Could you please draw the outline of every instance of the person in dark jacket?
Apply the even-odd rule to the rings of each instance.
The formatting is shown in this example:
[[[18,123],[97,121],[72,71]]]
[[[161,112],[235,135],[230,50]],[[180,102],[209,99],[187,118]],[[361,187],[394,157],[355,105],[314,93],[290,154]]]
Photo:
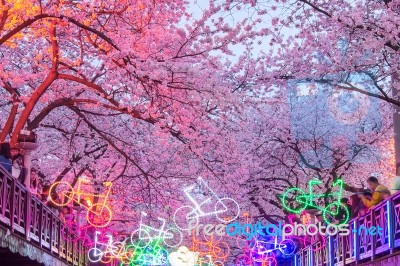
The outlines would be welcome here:
[[[1,143],[0,146],[0,165],[4,168],[11,174],[12,174],[12,168],[11,153],[10,144],[8,143]]]
[[[349,203],[351,207],[351,219],[358,218],[356,217],[361,216],[365,215],[365,214],[368,209],[359,198],[358,195],[359,194],[354,194],[350,196]]]

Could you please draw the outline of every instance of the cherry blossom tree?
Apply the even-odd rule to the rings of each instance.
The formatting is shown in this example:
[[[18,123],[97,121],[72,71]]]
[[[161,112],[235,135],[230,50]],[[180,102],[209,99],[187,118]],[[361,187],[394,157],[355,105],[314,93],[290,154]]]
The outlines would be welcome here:
[[[182,178],[193,179],[200,173],[216,177],[223,172],[220,166],[230,160],[236,164],[239,157],[229,139],[215,140],[215,134],[224,134],[224,118],[239,105],[232,92],[236,87],[232,74],[241,70],[222,57],[233,54],[229,45],[240,43],[244,44],[256,36],[263,35],[261,30],[252,30],[260,21],[244,20],[238,23],[232,23],[232,18],[221,16],[222,5],[211,2],[198,19],[187,12],[188,3],[183,1],[78,1],[3,1],[1,5],[0,41],[1,67],[1,124],[0,141],[9,140],[14,146],[21,129],[37,130],[41,144],[35,160],[41,176],[51,182],[63,180],[76,184],[78,176],[88,175],[98,182],[115,181],[115,202],[123,195],[124,203],[120,205],[122,213],[129,206],[135,223],[139,219],[133,211],[138,204],[140,210],[166,205],[173,198]],[[212,152],[215,148],[228,148],[224,153]]]
[[[269,32],[269,38],[263,38],[264,44],[258,60],[259,64],[253,64],[253,70],[259,70],[255,78],[268,86],[278,81],[303,78],[325,83],[335,84],[340,90],[353,91],[381,99],[394,105],[400,105],[396,95],[391,92],[390,76],[398,75],[399,68],[398,63],[399,37],[397,29],[398,25],[399,10],[397,1],[335,1],[331,2],[299,0],[289,1],[274,0],[270,1],[226,1],[226,8],[234,13],[246,9],[253,19],[261,19],[272,26]],[[331,75],[341,73],[351,73],[354,72],[363,73],[369,76],[375,83],[377,91],[371,92],[348,81],[348,75]]]
[[[248,211],[254,219],[264,218],[273,223],[284,218],[278,195],[291,186],[304,186],[310,177],[320,177],[328,188],[334,177],[344,173],[348,181],[356,185],[377,168],[383,175],[391,171],[393,152],[391,110],[383,101],[399,106],[396,96],[391,94],[390,75],[396,74],[398,67],[396,21],[398,11],[393,2],[367,2],[366,6],[355,2],[260,1],[212,1],[193,15],[189,9],[197,3],[182,1],[104,1],[100,0],[84,1],[5,0],[1,3],[0,28],[0,141],[10,141],[14,146],[21,129],[36,130],[41,145],[34,157],[42,179],[51,182],[63,180],[75,185],[80,176],[89,176],[99,188],[105,180],[114,183],[110,202],[114,212],[114,228],[128,234],[137,227],[141,211],[149,212],[149,221],[157,221],[157,217],[170,218],[177,208],[189,203],[180,188],[192,184],[200,174],[220,196],[228,196],[238,201],[242,211]],[[378,130],[368,130],[362,125],[340,132],[336,138],[328,129],[342,127],[332,120],[326,121],[327,116],[339,117],[330,111],[314,116],[308,115],[307,109],[293,103],[291,81],[308,83],[312,86],[328,86],[329,91],[353,91],[383,100],[373,107],[383,115]],[[366,90],[363,82],[354,82],[353,73],[369,77],[376,90]],[[297,113],[305,116],[306,132],[295,123]],[[379,157],[372,163],[365,164],[356,161],[369,156]],[[313,98],[308,104],[321,108],[319,98]],[[348,141],[357,132],[357,137]]]
[[[308,110],[300,105],[295,106],[276,100],[275,102],[257,110],[252,112],[248,120],[247,142],[250,146],[247,150],[253,160],[246,182],[242,184],[246,189],[246,196],[250,201],[247,205],[254,220],[264,219],[272,223],[286,219],[287,214],[282,208],[281,196],[289,187],[298,187],[306,190],[307,181],[315,177],[323,182],[320,187],[316,188],[316,193],[327,193],[337,189],[331,187],[333,180],[340,176],[344,179],[347,184],[360,187],[367,177],[372,174],[378,174],[382,183],[389,184],[389,178],[393,177],[394,155],[392,124],[389,106],[382,104],[380,110],[387,115],[383,120],[380,129],[363,132],[358,132],[356,138],[352,139],[351,134],[356,129],[343,130],[345,126],[344,122],[341,127],[326,118],[332,115],[327,111],[318,113],[310,105]],[[300,119],[295,114],[303,116],[300,123],[294,124],[293,117]],[[342,135],[335,130],[335,126],[342,129]],[[363,128],[361,123],[354,127]],[[308,132],[301,132],[300,129]]]
[[[291,126],[285,128],[286,135],[280,137],[274,136],[286,148],[285,152],[292,151],[292,155],[287,157],[278,156],[281,162],[278,167],[287,168],[302,172],[302,167],[307,166],[307,175],[300,174],[302,180],[287,185],[304,186],[310,176],[320,176],[320,170],[325,173],[321,176],[327,187],[335,174],[344,173],[350,183],[357,184],[372,172],[381,172],[381,178],[392,177],[394,172],[392,112],[399,107],[397,78],[399,70],[398,62],[399,38],[398,26],[399,10],[397,1],[308,1],[302,0],[288,1],[275,0],[271,1],[225,1],[225,7],[232,15],[243,14],[254,20],[261,19],[268,28],[268,36],[254,39],[251,47],[240,58],[252,58],[246,61],[245,72],[237,80],[241,85],[238,90],[249,93],[263,95],[267,92],[283,102],[287,100],[289,94],[293,93],[292,83],[307,83],[314,87],[325,87],[331,98],[340,99],[335,94],[351,94],[355,100],[372,102],[376,99],[381,100],[378,106],[370,106],[364,110],[380,111],[384,121],[382,129],[390,132],[375,134],[367,133],[359,139],[359,143],[375,143],[381,152],[375,170],[367,165],[353,162],[349,165],[348,149],[352,150],[361,146],[352,147],[345,143],[356,132],[363,132],[361,126],[352,133],[341,132],[331,143],[340,149],[329,146],[331,165],[322,167],[309,162],[310,151],[319,151],[325,138],[320,134],[303,131],[303,142],[295,137],[300,133]],[[330,127],[335,130],[340,126],[317,120],[328,133]],[[345,112],[335,114],[328,110],[336,118],[346,118],[348,125],[354,117],[346,116]],[[309,102],[311,107],[327,103],[327,99],[316,99]],[[296,157],[300,157],[304,166],[287,162]],[[305,115],[304,108],[297,117]],[[266,149],[270,155],[273,149]],[[312,89],[306,95],[313,94]],[[398,131],[396,123],[393,128]],[[261,195],[256,189],[255,194]],[[365,84],[371,84],[373,89]]]

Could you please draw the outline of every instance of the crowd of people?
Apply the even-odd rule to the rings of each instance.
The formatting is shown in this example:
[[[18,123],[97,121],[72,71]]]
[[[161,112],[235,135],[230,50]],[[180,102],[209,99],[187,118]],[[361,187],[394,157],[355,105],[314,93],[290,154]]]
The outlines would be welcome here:
[[[39,176],[37,171],[35,167],[31,167],[30,172],[29,170],[30,175],[27,175],[28,170],[24,167],[23,154],[24,151],[19,149],[15,147],[11,147],[9,143],[5,142],[6,143],[0,143],[0,165],[17,180],[27,188],[32,194],[38,198],[54,212],[64,222],[69,222],[72,224],[76,216],[73,214],[79,211],[75,208],[71,208],[66,206],[62,207],[59,206],[50,201],[49,200],[50,184],[44,184],[42,179]]]
[[[395,193],[400,190],[400,163],[396,165],[396,176],[392,180],[391,188],[390,189],[380,183],[376,177],[372,176],[368,177],[366,181],[368,188],[358,188],[344,184],[344,190],[353,193],[349,198],[341,198],[340,202],[347,208],[347,211],[343,208],[341,208],[336,211],[332,210],[336,215],[330,218],[329,222],[339,224],[346,220],[347,212],[348,210],[350,215],[349,219],[352,219],[364,216],[369,209],[377,205],[388,198]],[[309,222],[312,220],[324,223],[322,217],[322,213],[312,209],[311,210],[307,209],[303,214],[302,223],[306,220]]]
[[[396,177],[392,180],[392,184],[390,189],[383,185],[379,181],[376,177],[372,176],[368,177],[366,181],[368,185],[368,189],[360,188],[356,188],[351,186],[345,185],[344,189],[350,192],[354,193],[349,199],[345,198],[342,199],[342,203],[347,206],[350,211],[350,220],[359,216],[364,216],[367,210],[375,206],[383,201],[387,199],[393,194],[400,190],[400,164],[396,164]],[[339,213],[337,219],[340,221],[342,213]]]
[[[38,177],[37,171],[33,166],[30,170],[29,175],[27,174],[27,170],[24,166],[23,157],[23,151],[15,147],[11,148],[9,143],[0,143],[0,165],[16,179],[21,183],[24,184],[31,193],[39,197],[42,190],[42,185]]]

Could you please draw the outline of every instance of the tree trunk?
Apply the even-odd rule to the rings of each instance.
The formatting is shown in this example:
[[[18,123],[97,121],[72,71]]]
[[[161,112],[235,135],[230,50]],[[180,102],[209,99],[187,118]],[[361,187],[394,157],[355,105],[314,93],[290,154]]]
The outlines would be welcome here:
[[[0,142],[4,142],[8,134],[12,133],[12,129],[14,122],[18,109],[18,103],[15,103],[14,101],[13,107],[12,105],[11,110],[7,120],[3,129],[0,133]]]
[[[12,147],[16,144],[19,132],[22,130],[28,119],[33,109],[40,98],[44,93],[47,89],[57,77],[57,72],[55,72],[51,71],[40,86],[38,88],[32,95],[28,102],[19,119],[16,125],[12,135],[10,143]]]

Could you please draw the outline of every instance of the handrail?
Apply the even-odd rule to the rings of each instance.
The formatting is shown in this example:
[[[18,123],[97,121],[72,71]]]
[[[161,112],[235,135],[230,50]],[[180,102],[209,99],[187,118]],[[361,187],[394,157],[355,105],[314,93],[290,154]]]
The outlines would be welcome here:
[[[326,246],[317,252],[313,251],[313,248],[321,243],[319,242],[310,245],[302,248],[293,258],[295,266],[307,266],[311,265],[320,266],[337,266],[355,264],[366,261],[374,260],[374,258],[391,254],[396,250],[400,248],[400,191],[388,199],[369,209],[364,216],[353,219],[348,222],[349,226],[350,234],[346,236],[340,236],[338,235],[326,237]],[[372,226],[380,226],[383,230],[382,234],[370,235],[364,234],[358,235],[357,231],[362,226],[368,228]]]
[[[28,189],[9,173],[0,165],[0,226],[9,230],[12,234],[25,239],[25,241],[42,250],[59,260],[69,265],[85,266],[89,264],[86,254],[86,249],[81,240],[76,242],[72,241],[74,236],[58,217],[50,208],[43,204],[41,200],[31,193]]]

